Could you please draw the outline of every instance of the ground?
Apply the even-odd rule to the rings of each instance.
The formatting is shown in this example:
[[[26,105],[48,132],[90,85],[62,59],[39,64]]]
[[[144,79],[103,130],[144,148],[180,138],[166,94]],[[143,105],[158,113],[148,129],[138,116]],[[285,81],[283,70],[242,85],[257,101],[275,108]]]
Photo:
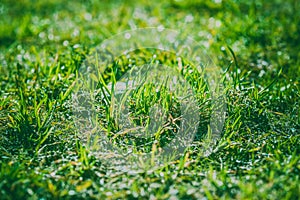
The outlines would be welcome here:
[[[185,1],[178,0],[154,1],[109,1],[79,0],[63,2],[58,0],[38,1],[29,0],[17,1],[2,0],[0,4],[0,122],[0,199],[190,199],[298,199],[300,195],[300,128],[299,89],[300,73],[300,3],[296,0],[257,1],[235,0],[205,0]],[[133,52],[129,57],[116,58],[105,73],[97,85],[97,89],[108,88],[108,84],[119,78],[133,65],[138,65],[153,61],[177,67],[183,66],[182,73],[192,86],[200,106],[199,114],[204,118],[191,146],[180,156],[162,164],[149,163],[128,167],[120,167],[109,165],[82,140],[80,130],[74,121],[76,115],[72,109],[72,98],[76,92],[77,79],[80,75],[80,70],[89,53],[105,40],[125,31],[148,27],[156,27],[175,30],[192,38],[203,46],[220,70],[226,108],[224,125],[214,151],[206,156],[201,153],[201,143],[205,134],[210,130],[208,122],[212,104],[203,104],[210,99],[209,90],[202,81],[201,74],[190,72],[193,68],[188,56],[179,63],[176,53],[171,55],[145,49]],[[110,94],[95,101],[98,112],[97,123],[102,124],[104,132],[116,145],[133,146],[136,154],[141,151],[155,151],[156,144],[151,139],[141,140],[126,134],[116,134],[120,127],[109,114]],[[144,116],[151,111],[150,106],[156,102],[168,108],[170,119],[176,119],[181,114],[176,111],[177,99],[162,89],[160,95],[166,98],[160,101],[150,84],[145,93],[137,92],[132,97],[130,106],[134,111],[133,117],[137,123],[144,123],[148,119]],[[164,131],[155,135],[155,141],[159,141],[161,146],[170,141],[176,132],[176,122]],[[146,142],[150,142],[150,148],[139,147]],[[134,55],[139,57],[130,59]]]

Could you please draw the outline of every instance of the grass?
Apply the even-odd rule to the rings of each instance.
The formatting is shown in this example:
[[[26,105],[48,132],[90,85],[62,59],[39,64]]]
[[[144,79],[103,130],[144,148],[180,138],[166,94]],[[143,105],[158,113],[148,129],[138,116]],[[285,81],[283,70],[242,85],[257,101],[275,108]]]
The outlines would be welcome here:
[[[299,87],[300,75],[300,29],[300,3],[296,0],[277,0],[272,2],[235,0],[211,1],[138,1],[83,1],[61,2],[56,0],[40,1],[23,0],[17,3],[5,0],[0,3],[0,143],[0,194],[2,199],[150,199],[298,199],[300,195],[300,131]],[[214,152],[207,156],[202,155],[203,136],[210,132],[209,123],[211,110],[210,91],[200,73],[192,72],[193,66],[188,57],[182,58],[182,68],[180,72],[191,85],[199,106],[199,115],[202,119],[192,144],[182,155],[162,164],[156,164],[155,159],[160,147],[171,140],[181,122],[177,96],[170,93],[161,86],[158,94],[154,85],[149,84],[135,92],[128,101],[132,120],[135,125],[150,125],[151,106],[158,105],[165,109],[169,116],[163,130],[144,138],[134,136],[140,132],[120,134],[120,124],[110,113],[112,87],[131,67],[151,63],[157,63],[177,68],[180,64],[175,54],[146,49],[133,52],[130,58],[125,56],[115,59],[101,75],[96,77],[95,91],[99,91],[99,97],[90,102],[95,108],[93,123],[101,125],[101,129],[115,145],[122,146],[124,151],[132,150],[135,156],[145,152],[152,152],[152,162],[129,167],[106,163],[111,152],[94,153],[82,140],[82,133],[74,120],[73,96],[78,90],[77,79],[80,75],[81,65],[95,47],[106,39],[124,31],[138,28],[162,26],[179,31],[184,35],[190,35],[203,46],[222,71],[222,81],[226,94],[225,98],[227,110],[221,137]]]

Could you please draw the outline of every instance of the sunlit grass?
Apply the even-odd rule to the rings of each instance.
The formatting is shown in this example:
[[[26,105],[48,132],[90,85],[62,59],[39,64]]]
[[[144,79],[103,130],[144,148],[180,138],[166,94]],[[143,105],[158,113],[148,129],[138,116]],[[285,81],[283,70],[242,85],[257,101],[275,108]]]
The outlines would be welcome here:
[[[28,0],[15,2],[7,0],[0,2],[0,191],[1,199],[47,199],[60,198],[133,199],[137,198],[170,199],[232,198],[241,199],[297,199],[300,195],[299,179],[300,169],[299,132],[300,116],[299,101],[300,53],[299,40],[300,25],[299,2],[293,0],[268,2],[260,1],[154,1],[127,2],[117,1],[73,1],[63,3],[55,0],[33,2]],[[79,88],[77,79],[80,75],[82,64],[92,50],[104,40],[122,31],[144,27],[163,27],[177,30],[193,38],[206,48],[214,61],[221,68],[227,109],[225,123],[216,150],[208,156],[203,156],[203,138],[210,130],[209,124],[211,108],[209,88],[200,73],[193,71],[188,58],[183,58],[181,63],[175,54],[146,49],[135,52],[136,58],[123,56],[116,58],[97,81],[95,88],[98,93],[93,101],[97,115],[93,115],[93,123],[98,123],[101,131],[111,142],[127,151],[131,149],[137,155],[150,151],[150,163],[139,161],[134,168],[108,164],[115,155],[111,152],[95,152],[82,139],[82,135],[74,117],[74,94]],[[148,114],[155,116],[150,107],[165,109],[167,122],[160,127],[151,127],[160,130],[141,138],[136,136],[137,132],[127,132],[113,116],[110,107],[114,84],[134,66],[141,66],[148,63],[166,65],[177,69],[190,84],[198,102],[200,121],[197,133],[191,145],[182,155],[162,164],[156,164],[154,152],[172,139],[180,122],[179,98],[160,85],[158,94],[156,85],[148,84],[127,96],[131,121],[137,125],[152,126]]]

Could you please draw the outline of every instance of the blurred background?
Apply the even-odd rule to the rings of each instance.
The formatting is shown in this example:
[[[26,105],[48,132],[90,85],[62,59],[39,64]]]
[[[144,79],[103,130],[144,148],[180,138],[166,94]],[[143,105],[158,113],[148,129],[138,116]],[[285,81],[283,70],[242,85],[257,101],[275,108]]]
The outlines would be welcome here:
[[[241,70],[249,70],[254,71],[255,81],[264,82],[258,79],[267,76],[274,76],[281,67],[287,76],[299,75],[300,24],[299,1],[295,0],[277,0],[273,1],[253,0],[192,0],[188,1],[178,0],[148,1],[144,0],[140,1],[113,1],[79,0],[62,2],[57,0],[38,1],[30,0],[19,0],[15,1],[3,0],[0,3],[0,47],[2,52],[13,49],[20,44],[19,49],[32,46],[39,50],[44,49],[53,53],[63,50],[77,47],[84,48],[90,48],[97,45],[107,38],[123,31],[146,27],[164,27],[183,32],[192,37],[209,49],[219,60],[218,64],[226,66],[231,58],[228,54],[227,46],[231,47],[238,59]]]

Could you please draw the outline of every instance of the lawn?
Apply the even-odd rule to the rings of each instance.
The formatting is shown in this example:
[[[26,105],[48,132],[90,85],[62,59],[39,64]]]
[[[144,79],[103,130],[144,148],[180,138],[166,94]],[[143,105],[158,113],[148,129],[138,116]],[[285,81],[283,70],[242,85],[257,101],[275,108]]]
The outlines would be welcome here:
[[[0,199],[300,199],[300,2],[296,0],[189,0],[139,1],[79,0],[69,1],[1,0],[0,6]],[[130,89],[133,83],[138,83],[137,87]]]

